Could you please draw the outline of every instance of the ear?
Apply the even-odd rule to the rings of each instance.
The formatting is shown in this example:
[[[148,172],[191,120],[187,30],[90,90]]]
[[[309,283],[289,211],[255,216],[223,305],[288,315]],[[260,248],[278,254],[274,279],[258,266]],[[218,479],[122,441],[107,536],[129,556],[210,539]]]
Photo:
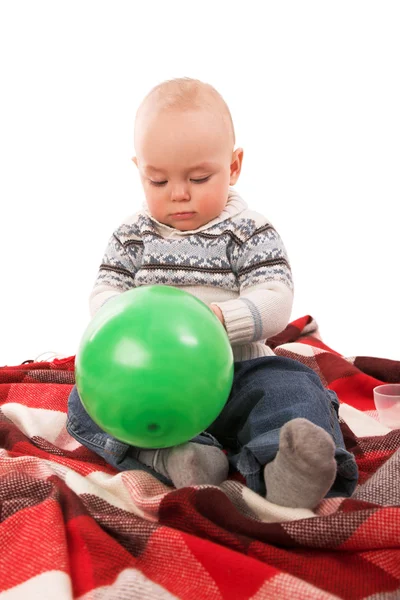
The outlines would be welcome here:
[[[229,184],[234,185],[237,181],[239,177],[241,171],[243,156],[243,148],[238,148],[233,152],[232,157],[232,161],[230,167],[230,179]]]
[[[135,163],[133,164],[137,165],[135,166],[138,167],[138,163],[136,155],[134,158],[133,156],[131,160]]]

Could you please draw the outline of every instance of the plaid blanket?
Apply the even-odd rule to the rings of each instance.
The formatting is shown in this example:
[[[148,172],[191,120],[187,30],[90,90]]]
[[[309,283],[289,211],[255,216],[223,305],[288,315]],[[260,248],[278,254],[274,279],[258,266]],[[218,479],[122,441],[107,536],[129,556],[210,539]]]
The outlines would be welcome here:
[[[400,430],[387,430],[375,418],[372,389],[382,382],[400,382],[400,362],[368,357],[345,358],[322,342],[316,322],[308,316],[291,323],[284,332],[268,341],[277,354],[299,360],[316,371],[326,386],[336,391],[341,401],[340,413],[347,446],[356,455],[361,479],[352,499],[324,499],[314,511],[277,507],[246,488],[235,474],[220,487],[202,486],[177,490],[164,485],[145,472],[118,472],[69,436],[65,428],[67,399],[74,381],[74,357],[0,368],[0,488],[1,510],[0,543],[0,597],[8,600],[32,598],[66,600],[71,598],[94,599],[249,599],[400,599]]]

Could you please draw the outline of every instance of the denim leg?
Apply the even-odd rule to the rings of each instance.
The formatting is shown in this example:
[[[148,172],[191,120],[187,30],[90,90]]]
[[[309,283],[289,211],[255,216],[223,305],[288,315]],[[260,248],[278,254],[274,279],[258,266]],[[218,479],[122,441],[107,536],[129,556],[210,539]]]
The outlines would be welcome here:
[[[299,417],[305,418],[321,427],[331,435],[336,447],[335,456],[338,466],[337,477],[327,496],[350,496],[356,486],[358,475],[357,466],[353,455],[346,450],[338,419],[339,402],[335,393],[324,388],[320,379],[314,371],[297,361],[283,357],[271,356],[235,363],[234,381],[229,399],[219,416],[207,430],[227,449],[231,464],[245,477],[247,485],[254,491],[262,495],[266,493],[263,475],[263,466],[274,459],[278,451],[280,429],[286,422]]]
[[[80,443],[99,455],[115,468],[120,471],[129,470],[140,470],[148,472],[167,485],[172,485],[171,480],[156,472],[152,469],[138,461],[136,457],[140,449],[118,440],[100,428],[87,413],[82,403],[76,386],[74,386],[69,396],[66,428],[69,434]],[[217,440],[208,432],[202,432],[190,441],[197,443],[221,447]]]

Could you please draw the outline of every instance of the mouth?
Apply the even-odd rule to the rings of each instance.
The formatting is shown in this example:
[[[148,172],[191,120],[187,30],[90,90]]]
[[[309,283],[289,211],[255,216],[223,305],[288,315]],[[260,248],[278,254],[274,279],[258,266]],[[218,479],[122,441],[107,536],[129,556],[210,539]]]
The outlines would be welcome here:
[[[187,219],[192,217],[195,213],[196,212],[182,212],[180,213],[175,213],[171,215],[173,218],[178,219]]]

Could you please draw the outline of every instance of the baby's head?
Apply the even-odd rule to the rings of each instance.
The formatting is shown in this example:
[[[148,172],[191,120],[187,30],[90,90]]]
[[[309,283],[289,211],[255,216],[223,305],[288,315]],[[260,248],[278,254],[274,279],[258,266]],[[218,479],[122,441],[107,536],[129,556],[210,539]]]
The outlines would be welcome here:
[[[182,231],[196,229],[217,217],[226,205],[229,186],[235,184],[240,174],[243,155],[242,148],[234,150],[235,136],[231,114],[224,100],[212,86],[195,79],[183,78],[164,82],[152,89],[142,102],[136,114],[134,141],[136,156],[132,159],[138,168],[150,212],[154,218],[160,222]]]

